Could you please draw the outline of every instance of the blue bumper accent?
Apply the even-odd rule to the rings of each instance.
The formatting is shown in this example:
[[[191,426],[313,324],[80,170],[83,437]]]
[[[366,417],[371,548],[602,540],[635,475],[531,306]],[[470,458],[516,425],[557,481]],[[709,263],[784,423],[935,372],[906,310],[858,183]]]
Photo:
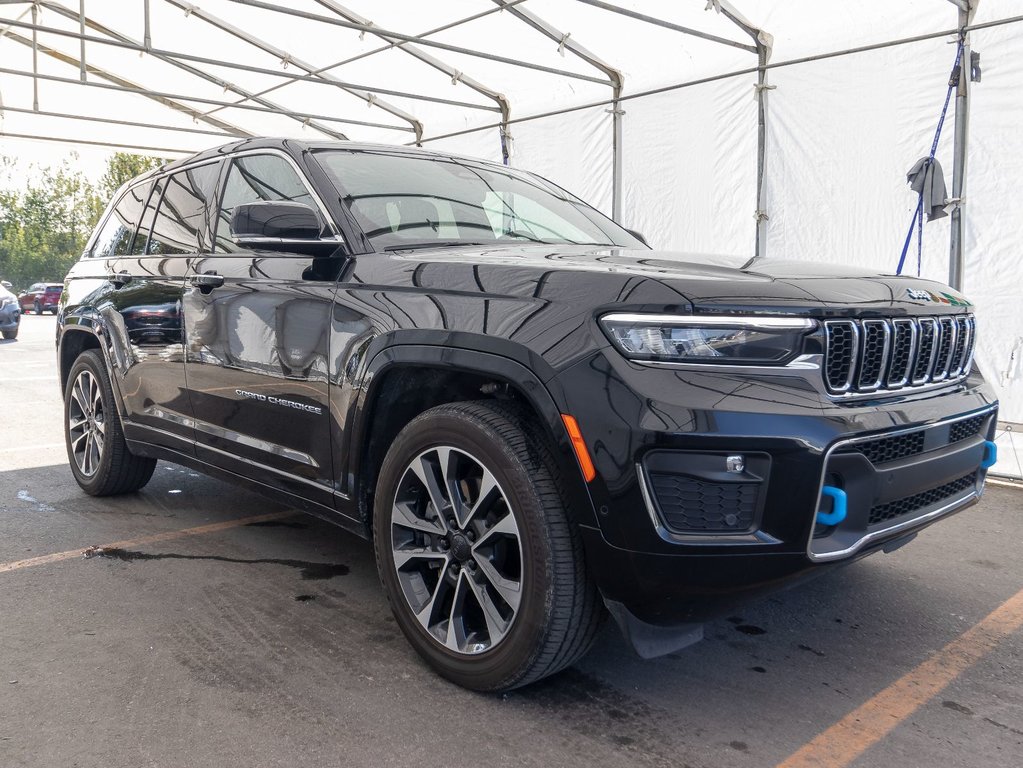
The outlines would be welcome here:
[[[980,465],[980,469],[988,469],[994,465],[997,461],[997,446],[995,442],[988,440],[984,444],[984,455]]]
[[[843,490],[834,486],[825,485],[822,489],[822,495],[832,498],[832,511],[828,513],[818,511],[817,516],[818,523],[830,526],[838,525],[845,520],[847,512],[847,495]]]

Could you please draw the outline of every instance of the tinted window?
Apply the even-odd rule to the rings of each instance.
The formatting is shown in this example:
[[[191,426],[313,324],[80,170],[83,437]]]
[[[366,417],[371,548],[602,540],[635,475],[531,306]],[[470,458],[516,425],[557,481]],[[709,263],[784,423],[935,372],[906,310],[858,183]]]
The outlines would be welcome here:
[[[562,190],[538,178],[504,167],[431,155],[403,155],[378,152],[328,150],[315,155],[332,178],[362,229],[378,248],[428,245],[434,241],[449,243],[531,242],[612,245],[643,248],[639,241],[608,218]]]
[[[223,193],[216,231],[216,251],[238,252],[240,248],[231,241],[230,221],[235,207],[240,204],[261,201],[291,201],[305,204],[316,210],[315,203],[298,173],[288,161],[278,155],[253,155],[235,159],[232,164]]]
[[[202,241],[203,225],[207,204],[216,182],[217,164],[208,164],[172,174],[162,182],[163,193],[145,252],[149,254],[171,254],[194,253],[204,250]]]
[[[96,239],[91,256],[106,257],[129,254],[133,236],[152,184],[146,183],[129,189],[116,205]]]
[[[156,182],[142,214],[138,230],[130,249],[131,255],[145,255],[149,236],[153,224],[158,204],[164,188],[164,179]]]

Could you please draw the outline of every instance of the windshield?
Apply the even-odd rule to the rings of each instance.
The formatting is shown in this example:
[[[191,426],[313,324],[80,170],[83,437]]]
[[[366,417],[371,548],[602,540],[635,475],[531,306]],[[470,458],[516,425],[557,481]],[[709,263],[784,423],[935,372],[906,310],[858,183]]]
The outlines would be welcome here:
[[[646,248],[636,238],[602,214],[557,187],[535,177],[500,166],[428,155],[397,154],[363,150],[324,150],[316,153],[350,210],[377,250],[421,247],[524,242],[582,244]]]

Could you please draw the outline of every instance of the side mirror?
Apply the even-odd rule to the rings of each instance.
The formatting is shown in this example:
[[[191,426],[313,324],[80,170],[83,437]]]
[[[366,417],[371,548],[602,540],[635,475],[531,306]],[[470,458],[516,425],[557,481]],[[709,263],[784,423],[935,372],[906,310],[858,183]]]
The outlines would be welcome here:
[[[320,239],[322,227],[319,217],[311,207],[300,203],[284,201],[262,201],[237,205],[233,212],[230,224],[231,235],[241,244],[249,242],[255,245],[258,241],[271,240],[306,240],[315,241]]]

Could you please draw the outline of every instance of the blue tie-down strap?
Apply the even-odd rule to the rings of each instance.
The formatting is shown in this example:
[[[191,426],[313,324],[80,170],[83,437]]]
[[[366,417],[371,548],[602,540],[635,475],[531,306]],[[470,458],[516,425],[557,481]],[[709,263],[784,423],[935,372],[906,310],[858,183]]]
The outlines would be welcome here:
[[[997,446],[995,442],[988,440],[984,442],[984,454],[980,466],[981,469],[988,469],[994,465],[997,461]]]
[[[818,511],[817,516],[817,522],[824,525],[832,526],[840,524],[846,518],[847,510],[847,495],[844,490],[834,486],[825,485],[822,489],[822,496],[830,497],[832,501],[832,511],[828,513],[822,511]]]

